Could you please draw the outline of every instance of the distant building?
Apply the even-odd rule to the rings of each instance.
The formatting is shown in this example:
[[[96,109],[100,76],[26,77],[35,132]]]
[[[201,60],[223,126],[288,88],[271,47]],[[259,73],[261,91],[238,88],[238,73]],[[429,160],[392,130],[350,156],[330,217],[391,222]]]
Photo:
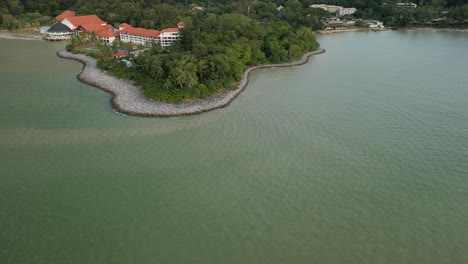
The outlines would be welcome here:
[[[409,2],[411,3],[398,3],[397,2],[396,7],[405,8],[417,8],[417,4],[415,3]]]
[[[383,24],[384,23],[379,21],[373,20],[365,20],[365,22],[369,27],[371,29],[377,29],[384,28]]]
[[[329,12],[335,13],[336,12],[340,9],[344,8],[340,6],[329,5],[323,4],[314,4],[309,6],[312,8],[319,8]]]
[[[339,16],[351,15],[357,11],[357,9],[353,7],[351,8],[345,8],[341,6],[330,5],[322,4],[314,4],[309,6],[312,8],[319,8],[332,13],[336,13]]]
[[[324,25],[324,29],[327,30],[344,30],[348,29],[348,25],[342,22],[332,22]]]
[[[357,10],[356,8],[342,8],[337,11],[337,15],[340,16],[350,15],[354,14]]]
[[[410,2],[406,3],[397,3],[393,5],[394,7],[401,8],[417,8],[417,4],[415,3]],[[383,3],[382,6],[382,7],[386,7],[387,5],[387,3]]]
[[[330,17],[323,20],[322,21],[324,24],[323,30],[344,30],[348,29],[348,25],[336,17]]]

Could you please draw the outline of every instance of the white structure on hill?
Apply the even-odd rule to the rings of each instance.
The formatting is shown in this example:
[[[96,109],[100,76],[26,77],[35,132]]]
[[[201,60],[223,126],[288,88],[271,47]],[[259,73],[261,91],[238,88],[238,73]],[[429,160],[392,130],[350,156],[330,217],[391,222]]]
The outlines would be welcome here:
[[[345,8],[341,6],[330,5],[322,4],[314,4],[309,6],[312,8],[319,8],[332,13],[336,13],[339,16],[351,15],[357,11],[357,9],[353,7],[351,8]]]
[[[417,8],[417,4],[416,3],[408,2],[406,3],[397,3],[393,5],[394,7],[401,8]],[[383,3],[382,6],[382,7],[386,7],[387,5],[387,3]]]
[[[342,8],[337,11],[337,15],[340,16],[350,15],[354,14],[357,10],[356,8]]]
[[[344,7],[331,5],[321,4],[314,4],[309,6],[312,8],[319,8],[329,12],[337,12],[341,7],[341,9]]]

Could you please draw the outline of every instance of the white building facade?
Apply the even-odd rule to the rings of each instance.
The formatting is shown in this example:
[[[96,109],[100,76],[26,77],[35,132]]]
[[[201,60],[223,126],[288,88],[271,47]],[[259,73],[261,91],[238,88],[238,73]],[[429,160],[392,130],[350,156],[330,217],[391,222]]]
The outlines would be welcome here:
[[[319,8],[332,13],[336,13],[339,16],[351,15],[357,11],[357,9],[353,7],[351,8],[345,8],[341,6],[330,5],[322,4],[314,4],[309,6],[312,8]]]
[[[342,8],[337,11],[337,15],[340,16],[350,15],[354,14],[357,10],[356,8]]]

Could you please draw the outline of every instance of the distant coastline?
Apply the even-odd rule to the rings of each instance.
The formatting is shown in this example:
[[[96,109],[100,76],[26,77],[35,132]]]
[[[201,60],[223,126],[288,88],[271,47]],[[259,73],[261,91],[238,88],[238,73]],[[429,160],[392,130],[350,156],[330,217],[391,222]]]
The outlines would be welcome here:
[[[95,59],[82,54],[75,54],[65,51],[61,51],[57,53],[59,57],[78,61],[84,64],[82,71],[77,75],[78,80],[112,94],[111,105],[116,111],[127,115],[145,117],[168,117],[199,114],[205,112],[225,107],[231,103],[246,87],[248,83],[250,74],[254,70],[263,68],[288,67],[302,65],[308,62],[310,56],[324,53],[325,49],[320,48],[304,54],[300,59],[293,62],[280,64],[270,64],[254,66],[245,70],[243,77],[236,90],[228,90],[208,98],[202,99],[195,99],[189,100],[180,104],[173,104],[146,98],[140,88],[131,81],[110,76],[97,67]]]
[[[393,31],[406,31],[410,30],[425,31],[433,30],[448,31],[453,31],[468,32],[468,28],[447,28],[427,27],[407,27],[403,28],[394,29],[386,28],[380,29],[372,30],[374,29],[356,28],[352,29],[336,30],[321,30],[315,31],[315,33],[320,34],[333,34],[337,33],[356,32],[372,32]]]
[[[330,34],[350,32],[375,32],[386,31],[397,30],[401,31],[412,30],[432,30],[453,31],[457,31],[468,32],[468,28],[448,28],[426,27],[404,27],[406,28],[392,29],[387,28],[375,30],[362,28],[357,28],[341,30],[318,30],[314,33],[321,34]],[[23,33],[16,33],[5,31],[0,33],[0,39],[10,39],[25,40],[29,40],[44,41],[45,40],[43,35]]]
[[[409,27],[405,28],[397,29],[399,30],[404,31],[409,30],[418,30],[422,31],[427,30],[432,30],[449,31],[455,31],[468,32],[468,28],[446,28],[428,27]]]
[[[320,34],[333,34],[337,33],[354,32],[377,32],[384,31],[388,31],[391,29],[382,28],[384,29],[376,29],[374,30],[366,28],[352,28],[352,29],[334,30],[319,30],[315,31],[315,33]]]

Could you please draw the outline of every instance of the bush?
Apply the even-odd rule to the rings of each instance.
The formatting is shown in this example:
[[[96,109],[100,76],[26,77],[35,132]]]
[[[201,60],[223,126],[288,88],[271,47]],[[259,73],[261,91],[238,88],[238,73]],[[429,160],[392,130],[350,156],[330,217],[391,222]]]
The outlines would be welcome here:
[[[76,47],[72,44],[67,44],[65,49],[67,50],[65,51],[72,52],[73,52],[75,48]]]

